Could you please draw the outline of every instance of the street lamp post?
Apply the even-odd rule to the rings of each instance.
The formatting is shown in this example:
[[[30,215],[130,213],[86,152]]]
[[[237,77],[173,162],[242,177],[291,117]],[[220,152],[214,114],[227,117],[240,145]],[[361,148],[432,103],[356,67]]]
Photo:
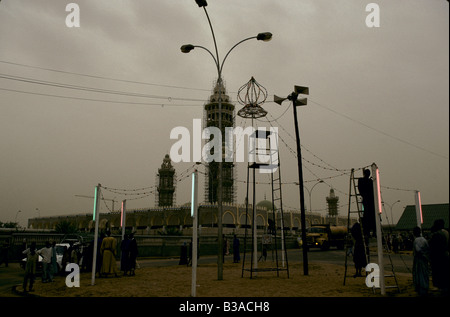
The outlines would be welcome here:
[[[217,83],[219,90],[218,89],[219,96],[218,100],[219,112],[219,131],[222,131],[222,72],[224,63],[232,50],[240,44],[251,39],[255,39],[263,41],[271,41],[272,35],[270,32],[260,33],[256,36],[250,37],[242,40],[234,45],[227,53],[221,63],[220,60],[214,31],[206,8],[207,4],[207,0],[195,0],[198,6],[203,8],[209,23],[213,39],[215,51],[215,55],[208,49],[202,46],[188,44],[181,46],[181,52],[188,53],[196,48],[200,48],[208,52],[214,60],[217,69],[218,77]],[[223,195],[222,190],[222,170],[223,152],[218,163],[218,176],[217,200],[218,206],[218,280],[223,280],[223,237],[222,222],[223,208],[222,199]]]
[[[18,227],[17,218],[18,214],[22,211],[20,210],[19,209],[16,213],[15,217],[15,221],[14,222],[17,227]]]
[[[393,227],[393,207],[395,204],[400,202],[400,200],[395,201],[393,204],[389,204],[383,201],[382,200],[382,204],[387,204],[390,208],[391,220],[391,224]]]
[[[308,191],[309,197],[310,209],[310,213],[312,213],[312,192],[315,186],[321,183],[325,183],[324,182],[323,180],[320,180],[312,186],[311,190],[307,190],[309,189],[306,187],[304,188]]]

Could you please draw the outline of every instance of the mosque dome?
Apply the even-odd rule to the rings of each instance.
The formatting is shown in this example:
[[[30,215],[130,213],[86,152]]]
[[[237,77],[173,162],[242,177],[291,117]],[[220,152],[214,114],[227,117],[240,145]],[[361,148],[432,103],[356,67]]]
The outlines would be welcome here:
[[[263,207],[267,209],[268,211],[272,211],[273,209],[273,205],[271,201],[265,200],[263,200],[259,202],[255,205],[258,207]]]

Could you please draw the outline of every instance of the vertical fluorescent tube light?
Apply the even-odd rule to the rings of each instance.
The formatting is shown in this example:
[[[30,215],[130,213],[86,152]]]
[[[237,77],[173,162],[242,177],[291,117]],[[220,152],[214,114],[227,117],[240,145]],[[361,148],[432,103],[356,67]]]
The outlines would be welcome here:
[[[97,185],[95,188],[94,200],[93,215],[93,221],[95,221],[96,217],[98,205],[97,207],[98,194],[99,188]]]
[[[197,263],[197,252],[198,244],[197,246],[198,238],[197,240],[198,232],[197,228],[198,226],[198,188],[197,171],[192,172],[192,181],[191,212],[191,216],[193,221],[192,234],[192,275],[191,294],[192,298],[196,296],[196,285]]]
[[[415,193],[416,216],[417,222],[417,226],[421,228],[423,223],[423,218],[421,202],[420,192],[416,190]]]

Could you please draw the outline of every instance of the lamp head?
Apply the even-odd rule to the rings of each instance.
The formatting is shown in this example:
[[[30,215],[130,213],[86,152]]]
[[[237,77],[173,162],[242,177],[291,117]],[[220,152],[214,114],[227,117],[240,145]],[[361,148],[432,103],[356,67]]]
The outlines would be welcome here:
[[[257,40],[261,40],[265,42],[267,42],[271,40],[272,38],[272,33],[268,32],[263,32],[265,33],[259,33],[257,36]]]
[[[195,0],[195,1],[199,7],[206,7],[207,5],[207,1],[205,0]]]
[[[180,49],[182,53],[188,53],[195,48],[195,46],[191,44],[187,44],[182,46],[181,47]]]

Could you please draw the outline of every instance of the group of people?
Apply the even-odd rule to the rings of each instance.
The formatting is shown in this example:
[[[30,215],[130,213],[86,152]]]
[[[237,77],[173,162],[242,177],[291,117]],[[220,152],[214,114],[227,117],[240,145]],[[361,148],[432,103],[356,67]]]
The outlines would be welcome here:
[[[125,234],[124,239],[121,245],[121,271],[123,271],[124,276],[130,275],[128,276],[134,276],[136,267],[136,261],[138,253],[138,249],[136,240],[133,233],[129,234]]]
[[[116,260],[117,250],[117,242],[116,238],[112,237],[109,231],[105,234],[102,233],[98,240],[97,248],[96,271],[99,275],[99,277],[107,277],[111,275],[118,277],[119,273]],[[129,234],[125,234],[120,246],[121,253],[120,264],[120,269],[123,273],[123,277],[129,275],[131,276],[135,275],[136,263],[138,252],[138,248],[136,240],[133,233]],[[93,242],[91,242],[92,247],[93,249]]]
[[[46,241],[44,248],[37,250],[35,241],[21,253],[26,254],[25,273],[23,284],[23,290],[27,292],[32,291],[35,280],[39,262],[39,256],[42,256],[42,283],[52,282],[60,269],[57,262],[56,247],[56,242]],[[117,246],[117,240],[111,236],[110,231],[99,237],[98,241],[96,263],[96,272],[101,277],[106,277],[113,273],[117,278],[118,272],[116,260]],[[72,244],[67,248],[62,256],[61,265],[61,271],[69,263],[76,263],[80,266],[81,271],[91,271],[92,267],[94,244],[93,240],[87,245],[82,248],[78,248]],[[120,268],[124,276],[128,275],[135,276],[136,262],[138,251],[137,243],[134,234],[126,234],[121,244],[121,255]]]
[[[235,233],[233,236],[232,245],[233,259],[233,263],[239,263],[240,261],[240,242],[239,237],[238,239]],[[230,254],[229,247],[230,247],[228,239],[227,239],[224,234],[223,243],[223,252],[224,258],[225,260],[225,255],[229,255]]]
[[[413,233],[415,237],[413,244],[413,256],[414,254],[412,276],[413,274],[413,282],[416,292],[420,295],[427,295],[429,288],[430,267],[431,271],[432,283],[435,289],[439,290],[444,293],[448,293],[450,281],[449,240],[449,235],[448,231],[444,229],[444,219],[437,219],[434,223],[431,229],[431,235],[429,240],[422,236],[420,227],[414,228]]]
[[[32,242],[29,248],[26,248],[22,253],[26,255],[25,274],[23,284],[23,291],[33,291],[33,285],[34,285],[37,268],[39,261],[39,256],[43,257],[42,258],[42,283],[52,282],[55,276],[59,271],[57,262],[56,257],[56,251],[55,242],[46,241],[45,245],[46,246],[36,251],[36,243]]]
[[[426,295],[430,288],[430,272],[432,283],[435,289],[447,294],[450,282],[449,239],[449,232],[444,229],[445,224],[443,219],[437,219],[431,229],[431,233],[428,239],[422,235],[422,231],[420,227],[414,227],[413,232],[414,238],[412,243],[413,259],[412,277],[415,290],[419,295]],[[361,271],[368,264],[366,258],[366,249],[363,238],[363,232],[360,223],[355,223],[352,227],[350,232],[353,239],[352,250],[346,251],[352,253],[356,271],[354,277],[362,276]]]

